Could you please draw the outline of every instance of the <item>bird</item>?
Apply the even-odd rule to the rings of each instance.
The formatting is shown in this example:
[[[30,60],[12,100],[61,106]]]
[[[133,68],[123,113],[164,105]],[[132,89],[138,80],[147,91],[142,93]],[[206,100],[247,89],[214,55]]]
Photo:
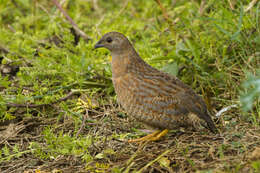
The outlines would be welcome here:
[[[205,125],[211,132],[216,133],[217,129],[210,115],[209,115],[207,107],[203,99],[192,90],[192,88],[185,84],[175,76],[169,74],[158,70],[147,63],[141,58],[126,36],[121,33],[113,31],[103,35],[99,41],[95,44],[94,48],[105,48],[110,51],[112,58],[111,66],[112,68],[112,80],[117,98],[117,102],[121,105],[128,115],[148,126],[156,130],[154,132],[143,137],[136,139],[128,140],[132,142],[157,141],[167,134],[169,130],[175,130],[184,127],[195,127],[199,125]]]

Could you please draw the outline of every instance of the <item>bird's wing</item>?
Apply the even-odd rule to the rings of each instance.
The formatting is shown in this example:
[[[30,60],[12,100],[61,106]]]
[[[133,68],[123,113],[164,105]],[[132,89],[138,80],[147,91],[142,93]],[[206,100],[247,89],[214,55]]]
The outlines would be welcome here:
[[[141,84],[141,87],[146,88],[147,92],[151,92],[150,96],[153,98],[147,98],[148,100],[152,100],[154,105],[160,105],[162,109],[163,108],[169,108],[165,110],[169,113],[172,113],[173,115],[181,113],[181,114],[185,114],[191,112],[197,114],[200,118],[205,119],[199,115],[202,115],[207,114],[207,108],[202,98],[195,93],[192,89],[181,81],[176,77],[167,75],[168,74],[163,73],[159,72],[161,73],[154,73],[149,74],[149,77],[144,76],[143,79],[143,84]]]
[[[183,103],[180,93],[185,93],[185,89],[187,86],[177,79],[170,78],[166,78],[160,74],[155,74],[151,73],[146,76],[144,72],[142,76],[136,75],[127,76],[129,81],[127,87],[132,96],[134,94],[135,101],[141,107],[138,109],[143,109],[147,112],[155,112],[159,114],[171,115],[175,116],[187,114],[190,110],[184,105],[182,105]]]

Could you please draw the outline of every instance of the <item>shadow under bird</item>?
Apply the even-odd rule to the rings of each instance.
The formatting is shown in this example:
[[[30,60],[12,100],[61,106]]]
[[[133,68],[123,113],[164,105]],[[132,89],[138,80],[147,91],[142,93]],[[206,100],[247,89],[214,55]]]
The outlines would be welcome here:
[[[189,86],[185,84],[176,77],[160,71],[147,64],[138,54],[127,38],[122,34],[118,32],[108,32],[96,43],[95,48],[99,48],[103,47],[108,49],[111,53],[112,57],[112,79],[117,97],[118,103],[124,108],[128,115],[132,116],[137,120],[153,128],[157,129],[155,132],[139,139],[129,140],[129,142],[135,142],[151,140],[154,141],[159,139],[167,133],[171,129],[177,129],[181,127],[192,127],[196,128],[200,125],[206,125],[211,132],[218,132],[209,114],[205,103],[202,98],[195,93]]]

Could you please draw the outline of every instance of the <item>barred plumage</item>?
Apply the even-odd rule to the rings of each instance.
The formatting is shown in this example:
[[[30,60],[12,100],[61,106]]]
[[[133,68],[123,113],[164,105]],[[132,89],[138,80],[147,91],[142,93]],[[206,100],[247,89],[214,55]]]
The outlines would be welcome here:
[[[112,78],[119,104],[124,108],[129,115],[134,117],[138,120],[153,127],[161,129],[175,129],[184,126],[190,126],[196,124],[196,121],[204,121],[212,132],[216,132],[216,128],[210,116],[208,115],[206,106],[202,98],[197,95],[190,87],[183,83],[176,77],[160,71],[152,67],[142,60],[129,41],[123,34],[116,32],[111,32],[104,35],[95,47],[104,47],[110,50],[112,55]]]

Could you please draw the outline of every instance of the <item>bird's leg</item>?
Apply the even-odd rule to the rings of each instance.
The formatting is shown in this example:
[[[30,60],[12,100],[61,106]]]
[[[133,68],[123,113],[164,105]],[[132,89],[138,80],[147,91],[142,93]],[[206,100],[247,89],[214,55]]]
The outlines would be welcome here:
[[[160,133],[155,136],[154,135],[151,139],[151,141],[155,141],[159,140],[168,133],[169,130],[168,129],[164,129],[164,130],[160,132]]]
[[[153,141],[156,141],[160,139],[160,138],[164,136],[168,133],[168,129],[166,129],[162,131],[158,130],[150,134],[148,134],[148,135],[141,138],[130,140],[128,141],[129,143],[136,142]]]
[[[160,130],[158,130],[154,132],[143,137],[131,140],[128,140],[129,143],[133,142],[137,142],[150,141],[150,139],[154,137],[155,136],[160,133]]]

